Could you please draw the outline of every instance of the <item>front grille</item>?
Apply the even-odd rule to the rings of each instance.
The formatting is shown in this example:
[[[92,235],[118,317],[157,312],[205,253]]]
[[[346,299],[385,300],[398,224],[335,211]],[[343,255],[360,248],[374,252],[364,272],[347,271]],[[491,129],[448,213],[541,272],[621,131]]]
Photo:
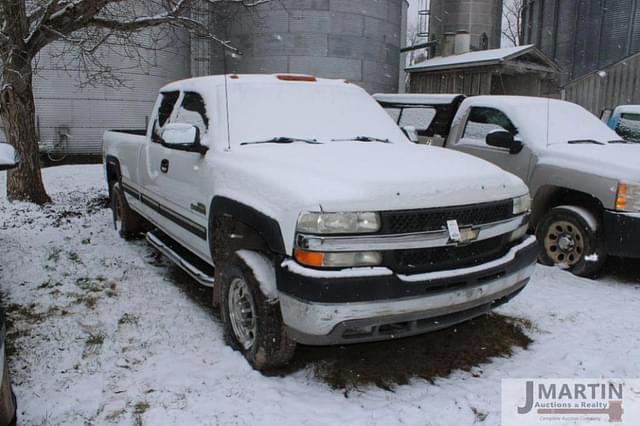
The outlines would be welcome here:
[[[386,253],[385,264],[397,273],[408,274],[422,273],[473,266],[487,262],[505,255],[509,248],[507,237],[501,236],[461,246],[453,246],[419,249],[390,251]]]
[[[497,202],[452,207],[418,210],[390,211],[381,213],[382,224],[381,233],[386,234],[397,234],[423,232],[446,229],[446,221],[455,219],[460,226],[477,225],[504,220],[512,218],[512,200],[505,200]]]

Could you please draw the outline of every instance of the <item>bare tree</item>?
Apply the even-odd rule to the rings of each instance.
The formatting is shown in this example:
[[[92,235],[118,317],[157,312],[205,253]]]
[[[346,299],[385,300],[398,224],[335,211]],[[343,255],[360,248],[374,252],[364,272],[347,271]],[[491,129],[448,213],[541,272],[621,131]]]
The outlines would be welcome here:
[[[523,24],[522,17],[525,6],[526,0],[505,0],[503,12],[503,25],[502,36],[515,46],[523,45]]]
[[[9,199],[34,202],[40,204],[51,202],[41,179],[33,88],[34,62],[41,49],[61,41],[60,58],[71,58],[81,69],[86,81],[78,83],[121,85],[112,69],[104,64],[101,58],[102,48],[106,48],[130,58],[143,58],[137,53],[140,48],[161,48],[164,32],[158,31],[148,47],[138,37],[141,31],[150,31],[155,28],[183,28],[211,38],[232,49],[228,42],[217,38],[207,26],[193,18],[192,8],[203,7],[218,13],[228,7],[255,7],[271,0],[0,0],[0,114],[3,121],[8,142],[15,147],[21,158],[20,167],[8,172],[7,193]]]

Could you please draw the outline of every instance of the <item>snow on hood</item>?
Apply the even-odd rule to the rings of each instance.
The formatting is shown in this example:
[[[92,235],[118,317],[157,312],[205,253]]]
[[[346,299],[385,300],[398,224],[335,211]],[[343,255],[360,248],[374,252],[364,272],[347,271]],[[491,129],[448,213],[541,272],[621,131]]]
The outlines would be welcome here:
[[[390,144],[371,142],[334,142],[320,145],[299,143],[288,145],[248,145],[233,149],[229,154],[233,159],[223,159],[227,164],[236,163],[240,175],[244,169],[247,180],[243,187],[236,189],[238,193],[254,193],[256,198],[266,198],[265,192],[275,187],[281,188],[279,194],[268,196],[271,203],[285,203],[294,197],[298,205],[317,206],[326,211],[338,211],[389,210],[440,207],[493,201],[518,196],[527,192],[527,188],[520,179],[487,162],[465,154],[440,148],[406,144]]]
[[[577,170],[589,171],[597,175],[627,181],[640,182],[640,144],[627,143],[613,144],[608,143],[603,145],[589,144],[558,144],[549,146],[548,150],[540,157],[540,164],[548,164],[557,163],[563,167],[573,164],[573,167]]]

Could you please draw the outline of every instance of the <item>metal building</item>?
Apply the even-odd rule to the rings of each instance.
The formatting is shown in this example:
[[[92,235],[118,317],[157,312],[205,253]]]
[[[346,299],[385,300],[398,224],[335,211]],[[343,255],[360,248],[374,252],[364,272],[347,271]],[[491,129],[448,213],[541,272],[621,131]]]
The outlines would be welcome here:
[[[360,85],[370,92],[398,92],[400,76],[400,49],[406,43],[406,21],[408,5],[407,0],[284,0],[265,4],[249,9],[239,7],[231,14],[232,18],[222,21],[212,16],[211,26],[242,51],[242,56],[228,55],[223,59],[221,47],[216,43],[201,39],[192,41],[193,71],[195,75],[220,74],[226,71],[241,73],[275,73],[282,72],[311,74],[321,77],[346,79]]]
[[[429,26],[429,39],[439,41],[435,53],[436,57],[442,55],[443,45],[448,36],[452,36],[461,30],[469,31],[470,36],[471,50],[482,50],[499,48],[501,43],[502,16],[503,0],[431,0],[428,6]]]
[[[101,63],[113,68],[117,77],[125,83],[125,87],[113,88],[100,85],[79,87],[79,83],[87,78],[71,60],[59,57],[60,45],[53,45],[42,51],[37,60],[37,72],[34,78],[34,91],[36,106],[36,116],[41,152],[46,153],[52,159],[60,159],[66,155],[100,155],[102,148],[102,135],[106,129],[119,128],[141,128],[145,126],[160,87],[171,81],[190,77],[190,59],[187,33],[182,33],[169,48],[142,50],[139,58],[127,58],[115,53],[109,46],[102,48]],[[139,33],[139,37],[153,39],[151,31]]]
[[[524,28],[524,42],[534,44],[560,65],[563,71],[562,79],[563,83],[608,66],[628,56],[640,51],[640,0],[528,0],[523,14]]]

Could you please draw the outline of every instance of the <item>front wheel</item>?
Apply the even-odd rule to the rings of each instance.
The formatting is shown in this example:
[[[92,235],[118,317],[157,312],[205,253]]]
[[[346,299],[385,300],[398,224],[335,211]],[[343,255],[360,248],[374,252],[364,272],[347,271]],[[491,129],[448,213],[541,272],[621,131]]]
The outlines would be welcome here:
[[[536,230],[537,237],[540,244],[539,262],[550,267],[554,264],[566,269],[578,276],[591,277],[600,271],[606,259],[606,253],[602,242],[597,233],[598,223],[589,212],[585,211],[586,216],[578,213],[584,210],[565,207],[557,207],[552,209],[544,216]]]
[[[225,338],[229,345],[242,353],[251,365],[258,370],[266,370],[280,367],[288,363],[293,356],[295,349],[295,343],[288,337],[286,328],[283,323],[278,303],[270,303],[263,294],[258,281],[254,273],[239,256],[233,255],[225,260],[221,277],[221,296],[220,307],[224,324]]]

